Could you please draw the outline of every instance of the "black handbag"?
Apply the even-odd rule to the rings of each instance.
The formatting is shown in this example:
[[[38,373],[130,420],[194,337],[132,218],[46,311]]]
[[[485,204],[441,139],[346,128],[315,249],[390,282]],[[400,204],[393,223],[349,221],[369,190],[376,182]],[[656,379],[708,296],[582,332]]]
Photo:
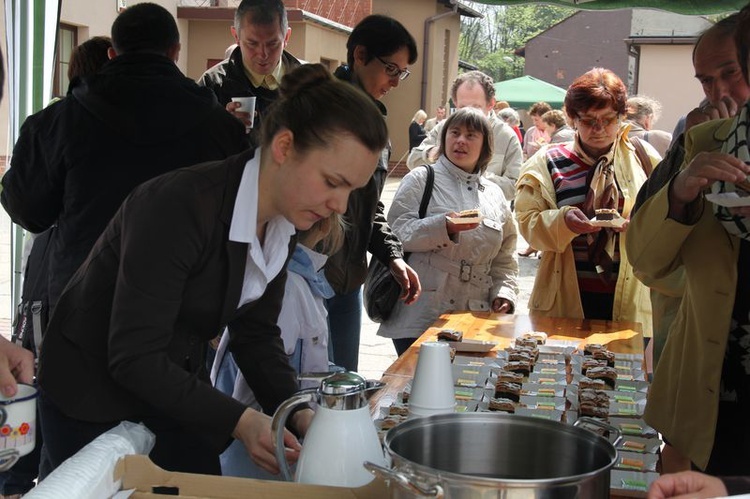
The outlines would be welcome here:
[[[55,228],[53,227],[35,237],[26,266],[21,301],[17,306],[12,326],[11,341],[34,353],[37,360],[41,346],[43,333],[46,328],[49,318],[48,291],[48,259],[51,239]]]
[[[402,292],[401,286],[391,274],[389,266],[385,265],[376,258],[372,256],[365,279],[363,299],[366,312],[372,321],[380,323],[389,318]],[[434,181],[434,171],[432,165],[424,165],[428,171],[426,183],[419,209],[419,219],[424,218],[431,197]],[[405,253],[403,258],[406,262],[410,253]]]

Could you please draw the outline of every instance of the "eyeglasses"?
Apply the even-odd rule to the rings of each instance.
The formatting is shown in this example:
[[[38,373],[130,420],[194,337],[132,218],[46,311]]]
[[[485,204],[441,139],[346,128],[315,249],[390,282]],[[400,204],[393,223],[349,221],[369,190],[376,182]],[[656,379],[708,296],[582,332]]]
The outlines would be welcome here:
[[[407,69],[401,69],[395,64],[384,60],[377,56],[374,57],[385,66],[385,72],[387,76],[392,77],[397,77],[402,81],[408,78],[411,72]]]
[[[613,116],[598,118],[584,118],[578,117],[577,120],[578,124],[583,126],[587,128],[596,128],[594,127],[606,128],[616,123],[619,123],[620,119],[618,115]]]

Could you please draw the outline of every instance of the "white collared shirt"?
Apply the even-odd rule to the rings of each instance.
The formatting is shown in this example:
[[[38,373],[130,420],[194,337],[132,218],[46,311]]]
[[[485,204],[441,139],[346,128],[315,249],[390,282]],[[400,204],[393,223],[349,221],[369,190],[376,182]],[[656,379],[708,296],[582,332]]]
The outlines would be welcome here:
[[[261,297],[267,286],[280,272],[288,256],[289,239],[295,232],[295,227],[280,214],[269,221],[266,228],[265,242],[262,246],[257,236],[258,196],[258,188],[261,151],[258,147],[254,156],[245,166],[234,207],[229,236],[230,241],[248,243],[248,251],[241,295],[238,308]]]

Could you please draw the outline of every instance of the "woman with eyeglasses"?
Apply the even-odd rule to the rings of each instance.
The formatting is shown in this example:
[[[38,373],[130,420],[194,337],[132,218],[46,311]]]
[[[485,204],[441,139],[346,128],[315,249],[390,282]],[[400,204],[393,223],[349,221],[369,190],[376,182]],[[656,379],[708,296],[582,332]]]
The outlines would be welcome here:
[[[641,322],[645,337],[651,336],[651,308],[649,290],[635,278],[625,253],[624,246],[630,212],[639,188],[646,181],[646,174],[627,136],[628,126],[621,123],[626,110],[627,93],[624,84],[611,70],[595,68],[576,79],[568,89],[565,100],[565,110],[576,131],[573,141],[550,144],[543,147],[523,165],[517,187],[515,206],[520,231],[529,244],[543,252],[529,304],[530,315]],[[652,166],[658,162],[659,155],[645,143]],[[598,213],[614,220],[608,222],[592,221]]]
[[[367,186],[352,192],[345,217],[349,225],[342,250],[330,257],[326,265],[326,276],[337,294],[327,301],[331,336],[329,344],[333,362],[351,371],[357,371],[362,310],[361,290],[367,271],[367,252],[388,266],[402,288],[402,298],[408,305],[417,299],[421,290],[418,276],[404,261],[401,243],[391,231],[385,216],[383,204],[378,201],[385,181],[391,151],[390,142],[381,154],[377,169]],[[387,110],[380,100],[410,74],[407,67],[417,60],[417,49],[415,40],[402,24],[391,17],[380,15],[369,15],[356,25],[347,41],[347,64],[336,69],[335,76],[358,87],[368,94],[385,118]]]

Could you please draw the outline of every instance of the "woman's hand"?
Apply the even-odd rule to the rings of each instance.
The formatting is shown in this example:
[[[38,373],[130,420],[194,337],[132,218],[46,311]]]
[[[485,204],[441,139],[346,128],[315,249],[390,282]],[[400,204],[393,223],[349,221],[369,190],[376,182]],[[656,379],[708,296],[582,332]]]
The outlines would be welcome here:
[[[722,497],[726,496],[728,492],[722,481],[718,478],[701,473],[692,471],[687,471],[678,473],[663,475],[654,482],[649,489],[647,499],[663,499],[667,498],[684,499],[697,499],[718,497]]]
[[[504,313],[508,314],[513,313],[513,305],[511,301],[505,298],[494,298],[492,305],[492,311],[498,313]]]
[[[577,234],[584,234],[601,231],[601,227],[592,225],[588,217],[578,208],[572,208],[565,213],[564,220],[567,227],[573,232]]]
[[[244,411],[233,432],[233,436],[244,444],[248,453],[256,464],[265,470],[273,474],[278,474],[280,470],[275,455],[273,442],[275,438],[271,431],[271,418],[260,412],[249,408]],[[287,462],[293,463],[297,461],[302,447],[292,433],[284,428],[284,443]]]
[[[472,223],[454,223],[451,219],[459,217],[459,213],[455,212],[450,212],[446,214],[446,229],[449,236],[452,236],[460,232],[475,229],[479,226],[480,222]]]
[[[291,418],[291,423],[292,425],[300,436],[304,437],[306,434],[312,421],[312,419],[315,413],[312,409],[303,409],[294,413],[294,414]]]
[[[421,293],[421,285],[417,274],[401,257],[390,261],[390,271],[401,287],[402,291],[400,298],[408,305],[414,303],[418,298]]]

